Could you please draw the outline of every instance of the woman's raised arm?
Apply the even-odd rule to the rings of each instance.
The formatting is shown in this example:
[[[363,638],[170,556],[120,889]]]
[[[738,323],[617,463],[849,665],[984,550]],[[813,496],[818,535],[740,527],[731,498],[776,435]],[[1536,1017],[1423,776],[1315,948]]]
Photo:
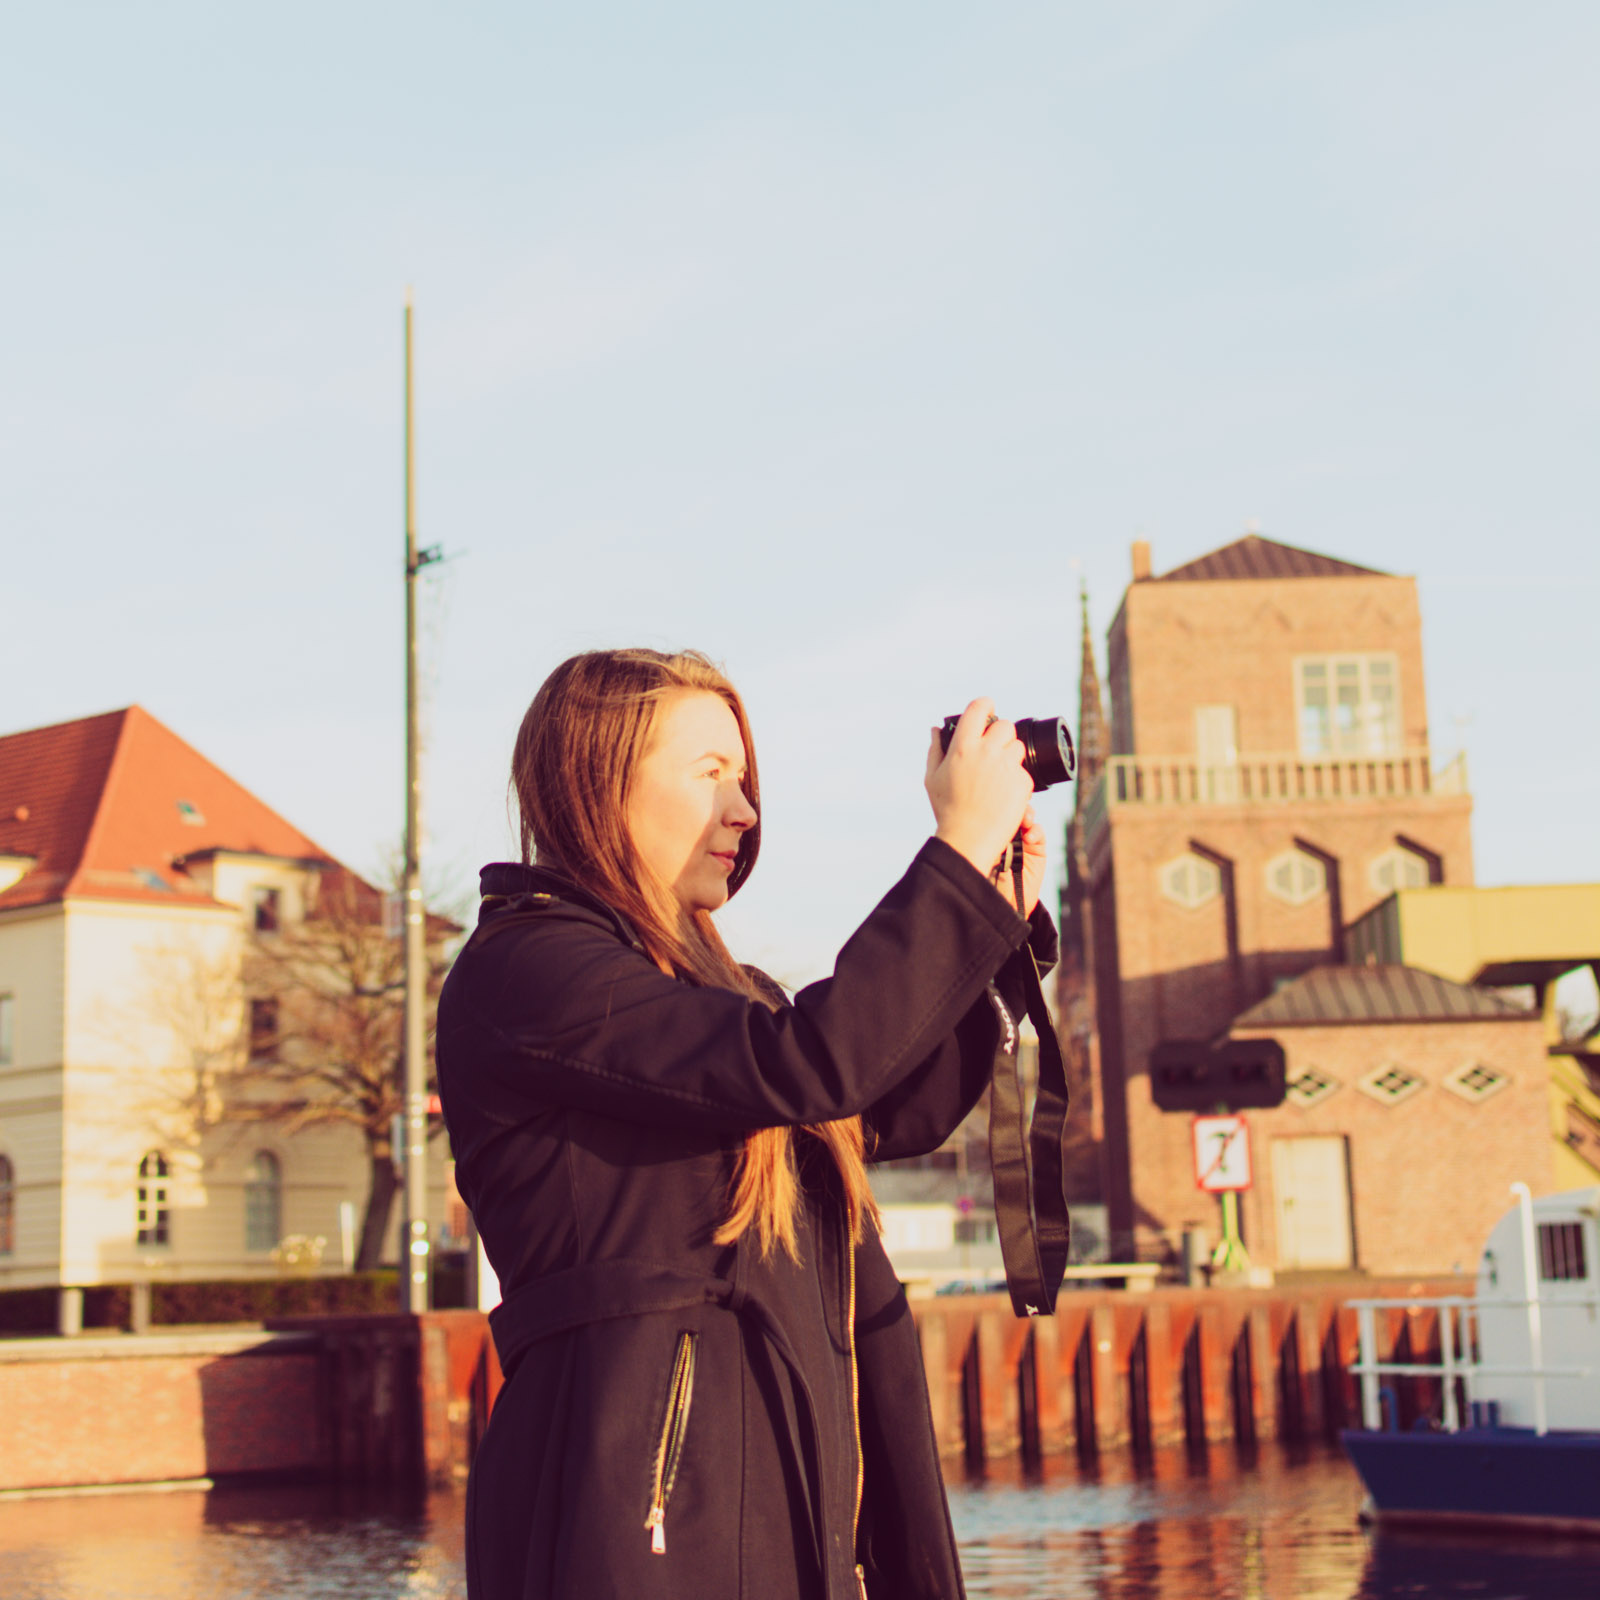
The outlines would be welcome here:
[[[513,1122],[555,1105],[569,1105],[615,1118],[735,1132],[843,1118],[865,1111],[931,1055],[983,995],[984,986],[1028,936],[1029,926],[972,864],[935,837],[844,946],[831,978],[799,991],[792,1006],[775,1012],[732,991],[670,979],[619,938],[606,918],[558,901],[462,955],[441,996],[438,1033],[439,1077],[444,1098],[496,1121]]]

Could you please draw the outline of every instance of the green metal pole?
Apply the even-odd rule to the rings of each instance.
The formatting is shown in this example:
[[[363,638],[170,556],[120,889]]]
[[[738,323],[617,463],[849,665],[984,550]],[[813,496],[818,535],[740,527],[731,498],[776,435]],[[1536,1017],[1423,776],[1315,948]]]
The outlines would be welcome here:
[[[1221,1198],[1223,1226],[1222,1237],[1212,1258],[1213,1268],[1217,1271],[1243,1272],[1249,1270],[1250,1262],[1244,1247],[1240,1230],[1237,1191],[1222,1191]]]

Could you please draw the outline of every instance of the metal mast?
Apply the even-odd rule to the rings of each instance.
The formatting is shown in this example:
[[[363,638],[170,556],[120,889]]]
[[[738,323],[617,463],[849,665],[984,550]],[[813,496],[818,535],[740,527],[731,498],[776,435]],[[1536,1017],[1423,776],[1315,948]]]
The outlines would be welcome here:
[[[416,590],[417,572],[438,558],[438,548],[417,549],[415,518],[413,370],[413,303],[408,288],[404,314],[404,408],[405,487],[406,769],[405,853],[403,896],[404,964],[404,1196],[401,1277],[401,1309],[410,1314],[429,1310],[430,1251],[427,1215],[427,1125],[425,1007],[427,964],[425,917],[420,870],[420,804]]]

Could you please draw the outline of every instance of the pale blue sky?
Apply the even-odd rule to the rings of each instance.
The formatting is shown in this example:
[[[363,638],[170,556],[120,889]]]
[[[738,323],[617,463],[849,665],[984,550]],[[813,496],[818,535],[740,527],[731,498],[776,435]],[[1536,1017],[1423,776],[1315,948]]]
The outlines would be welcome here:
[[[367,867],[400,829],[400,309],[406,283],[417,292],[421,535],[460,557],[427,579],[431,856],[458,881],[510,847],[504,769],[518,716],[548,667],[580,646],[692,643],[727,662],[755,716],[769,822],[762,867],[728,916],[735,946],[790,979],[816,974],[927,831],[919,780],[928,723],[985,690],[1015,715],[1076,709],[1076,574],[1087,576],[1100,646],[1142,533],[1160,571],[1236,537],[1244,528],[1421,579],[1434,746],[1471,752],[1481,882],[1600,879],[1596,669],[1600,227],[1600,11],[1588,3],[892,4],[781,8],[743,3],[660,6],[72,5],[13,9],[0,66],[0,525],[4,530],[0,729],[15,729],[139,701],[338,853]]]

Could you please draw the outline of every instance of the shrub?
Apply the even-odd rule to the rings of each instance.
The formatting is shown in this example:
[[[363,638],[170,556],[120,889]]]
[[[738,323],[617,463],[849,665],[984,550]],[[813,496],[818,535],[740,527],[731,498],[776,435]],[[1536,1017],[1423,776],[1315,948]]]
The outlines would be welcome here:
[[[273,1279],[157,1283],[152,1286],[151,1312],[152,1324],[173,1325],[255,1322],[277,1317],[307,1315],[339,1315],[394,1311],[398,1305],[398,1281],[393,1269],[356,1274],[311,1277],[302,1275]],[[57,1330],[58,1290],[51,1288],[0,1291],[0,1334],[45,1335]],[[131,1320],[131,1290],[126,1284],[85,1288],[83,1325],[85,1329],[128,1328]]]

